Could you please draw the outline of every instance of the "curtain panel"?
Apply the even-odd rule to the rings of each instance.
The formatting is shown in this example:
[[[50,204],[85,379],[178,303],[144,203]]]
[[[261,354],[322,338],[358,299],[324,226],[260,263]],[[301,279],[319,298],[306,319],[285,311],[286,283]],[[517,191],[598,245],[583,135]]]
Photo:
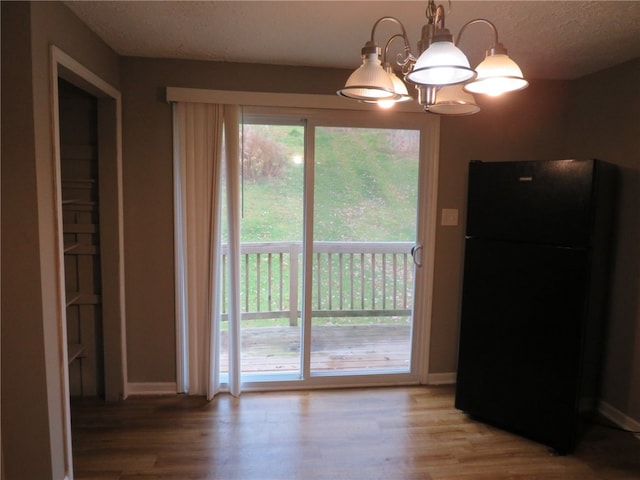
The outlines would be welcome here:
[[[221,390],[220,375],[220,275],[222,180],[222,168],[225,157],[229,186],[238,185],[231,177],[239,175],[238,158],[238,106],[178,102],[174,104],[174,212],[175,236],[177,385],[179,391],[194,395],[205,395],[209,400]],[[229,292],[229,391],[236,396],[240,393],[239,370],[239,292],[231,280]],[[233,269],[239,258],[239,229],[237,215],[229,214],[229,274],[232,281],[240,267]],[[228,189],[227,203],[231,210],[239,203],[237,186]]]

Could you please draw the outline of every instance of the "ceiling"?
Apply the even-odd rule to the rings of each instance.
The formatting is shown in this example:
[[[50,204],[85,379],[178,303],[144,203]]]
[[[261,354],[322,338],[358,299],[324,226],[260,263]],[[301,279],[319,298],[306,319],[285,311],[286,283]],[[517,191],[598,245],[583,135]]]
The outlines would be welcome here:
[[[302,1],[70,1],[64,2],[74,13],[120,55],[133,56],[330,67],[354,69],[360,65],[360,49],[370,37],[373,23],[382,16],[394,16],[404,24],[411,46],[414,50],[425,18],[426,1]],[[640,1],[443,1],[446,25],[455,36],[466,21],[481,17],[491,20],[497,27],[500,40],[523,71],[526,78],[573,79],[640,56]],[[474,66],[481,61],[492,39],[489,27],[478,23],[466,30],[459,45]],[[382,47],[389,36],[400,32],[393,22],[383,22],[377,30],[375,38]],[[392,48],[400,47],[400,42],[394,42]]]

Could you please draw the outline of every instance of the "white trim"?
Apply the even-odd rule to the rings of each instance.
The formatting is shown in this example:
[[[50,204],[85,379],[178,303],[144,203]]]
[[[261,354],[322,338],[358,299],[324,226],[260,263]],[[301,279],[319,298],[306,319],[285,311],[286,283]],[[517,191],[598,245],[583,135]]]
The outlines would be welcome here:
[[[610,420],[623,429],[635,432],[640,432],[640,421],[633,419],[608,403],[601,400],[598,403],[598,411],[605,417]]]
[[[281,381],[262,381],[250,379],[242,384],[242,392],[283,391],[304,390],[348,389],[353,388],[399,387],[416,386],[420,384],[414,375],[403,373],[387,373],[378,374],[333,376],[326,375],[322,376],[312,376],[304,381],[299,377],[292,376],[288,378],[284,375]]]
[[[58,64],[53,46],[50,51],[51,69],[50,83],[51,87],[51,97],[52,133],[54,161],[53,169],[54,179],[54,207],[56,227],[55,238],[56,263],[57,279],[56,286],[58,333],[59,365],[61,380],[61,403],[63,407],[62,418],[62,431],[64,446],[65,478],[73,479],[72,443],[71,438],[71,418],[69,396],[69,382],[66,321],[66,301],[62,228],[61,193],[60,143],[59,120],[58,87]]]
[[[105,81],[59,48],[51,44],[51,57],[56,67],[56,74],[58,64],[66,68],[72,76],[72,78],[65,78],[81,88],[94,95],[101,97],[108,96],[120,101],[121,95],[117,89]]]
[[[139,395],[173,395],[177,394],[177,386],[176,382],[135,382],[127,384],[127,390],[130,396]]]
[[[180,392],[188,392],[188,359],[186,355],[187,349],[185,301],[184,283],[183,224],[182,220],[184,211],[180,193],[183,188],[182,183],[183,176],[181,172],[180,165],[176,160],[179,151],[178,136],[177,109],[175,103],[172,108],[173,136],[173,188],[174,210],[174,257],[175,279],[175,304],[176,342],[176,382]]]
[[[303,225],[302,272],[302,301],[300,305],[301,309],[302,347],[303,356],[300,358],[301,364],[302,379],[307,380],[311,378],[311,355],[312,343],[311,328],[306,327],[312,323],[311,309],[307,306],[312,305],[313,272],[313,248],[315,201],[315,173],[316,169],[315,148],[316,123],[306,118],[304,129],[304,160],[303,187]],[[310,383],[306,380],[305,384]]]
[[[444,373],[432,373],[427,375],[427,379],[426,384],[435,386],[436,385],[452,385],[456,384],[456,372],[448,372]]]
[[[260,106],[286,108],[304,108],[350,110],[359,110],[385,112],[425,112],[417,102],[404,102],[394,105],[393,110],[383,110],[375,105],[358,102],[334,95],[257,92],[218,90],[172,87],[166,87],[166,98],[168,102],[182,102],[228,104],[247,106]]]

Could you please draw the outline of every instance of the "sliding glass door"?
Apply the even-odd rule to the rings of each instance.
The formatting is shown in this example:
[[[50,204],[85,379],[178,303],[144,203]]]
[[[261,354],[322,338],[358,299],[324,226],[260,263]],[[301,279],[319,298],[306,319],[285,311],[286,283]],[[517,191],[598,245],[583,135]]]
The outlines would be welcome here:
[[[411,117],[408,121],[353,115],[349,112],[287,112],[246,108],[243,113],[241,129],[242,190],[241,212],[236,212],[241,228],[240,282],[242,319],[241,326],[241,368],[244,387],[294,381],[306,384],[336,385],[379,374],[383,382],[410,381],[417,378],[415,313],[416,287],[421,277],[412,254],[420,244],[420,198],[425,198],[418,185],[425,172],[424,129]],[[222,372],[226,372],[226,279],[222,292]],[[223,247],[222,278],[227,279],[228,262]]]

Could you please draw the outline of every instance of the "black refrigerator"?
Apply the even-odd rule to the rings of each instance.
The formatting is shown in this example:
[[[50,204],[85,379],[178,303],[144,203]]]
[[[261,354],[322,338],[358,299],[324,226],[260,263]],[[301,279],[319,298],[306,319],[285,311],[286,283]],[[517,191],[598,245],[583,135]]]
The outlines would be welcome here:
[[[555,160],[516,162],[469,162],[464,272],[455,406],[474,418],[547,445],[558,453],[565,454],[574,450],[584,417],[594,410],[598,394],[600,357],[604,340],[608,277],[608,269],[615,198],[616,166],[597,160]]]

